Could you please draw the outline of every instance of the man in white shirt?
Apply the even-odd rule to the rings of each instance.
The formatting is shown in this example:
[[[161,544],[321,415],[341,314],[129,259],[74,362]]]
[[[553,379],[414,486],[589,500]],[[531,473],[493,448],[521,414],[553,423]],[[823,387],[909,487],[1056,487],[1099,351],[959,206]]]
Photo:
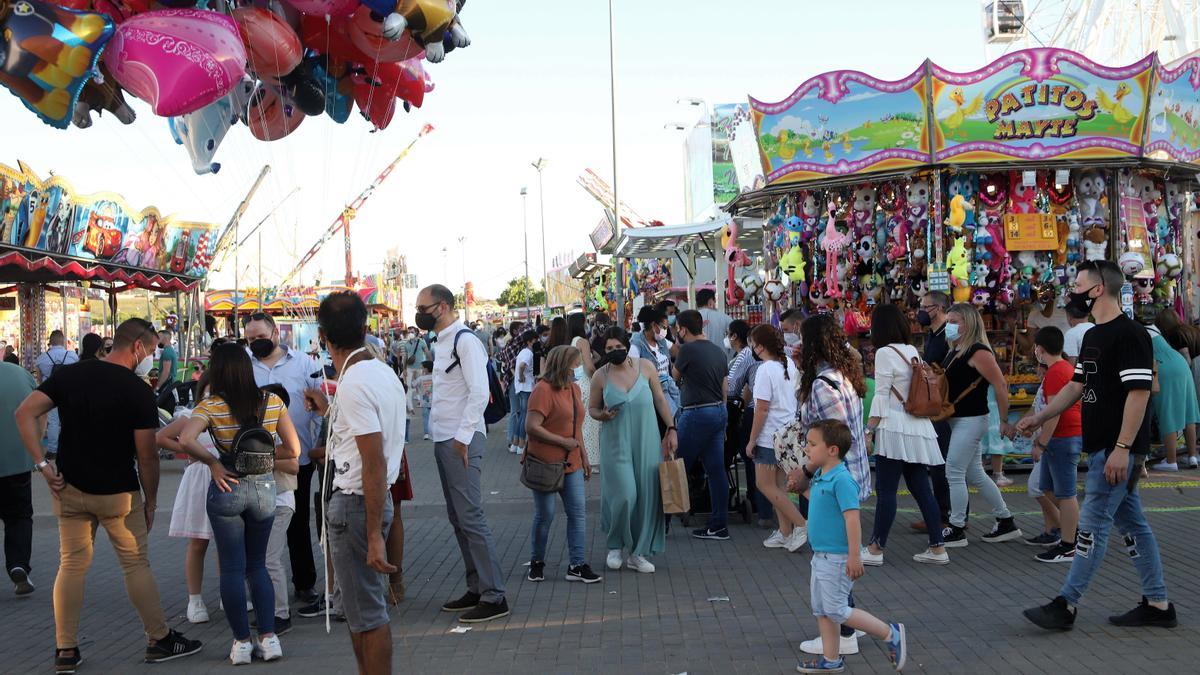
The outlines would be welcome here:
[[[1073,365],[1078,358],[1084,334],[1095,325],[1088,320],[1089,315],[1086,310],[1068,304],[1065,310],[1070,327],[1064,334],[1063,358]]]
[[[447,506],[448,516],[458,541],[466,572],[468,593],[441,606],[443,611],[462,612],[460,622],[472,623],[501,618],[509,614],[499,560],[482,507],[481,474],[486,441],[483,414],[490,398],[486,351],[473,332],[460,321],[454,309],[454,294],[443,285],[432,285],[422,290],[417,297],[415,324],[422,330],[434,330],[437,336],[434,351],[434,382],[430,421],[436,460]]]
[[[714,290],[705,288],[698,291],[696,295],[698,310],[703,317],[704,337],[715,345],[722,345],[724,338],[728,333],[729,324],[732,322],[732,318],[716,309],[716,295]],[[732,358],[733,354],[731,349],[725,349],[727,358]]]
[[[367,308],[354,292],[338,292],[325,297],[316,313],[320,332],[338,374],[338,388],[332,406],[320,390],[310,389],[304,394],[309,406],[328,416],[330,431],[326,468],[333,471],[333,492],[326,509],[327,534],[335,573],[360,673],[391,673],[392,644],[387,607],[388,575],[398,570],[388,562],[385,542],[393,517],[393,505],[387,490],[398,477],[403,454],[406,418],[404,390],[394,372],[365,348]]]
[[[65,336],[63,331],[57,329],[51,332],[49,339],[49,348],[36,359],[36,366],[40,377],[39,381],[43,382],[50,378],[53,373],[63,366],[79,362],[79,358],[77,352],[65,348]],[[59,437],[61,428],[59,415],[56,408],[48,414],[46,431],[47,453],[52,459],[57,454]]]

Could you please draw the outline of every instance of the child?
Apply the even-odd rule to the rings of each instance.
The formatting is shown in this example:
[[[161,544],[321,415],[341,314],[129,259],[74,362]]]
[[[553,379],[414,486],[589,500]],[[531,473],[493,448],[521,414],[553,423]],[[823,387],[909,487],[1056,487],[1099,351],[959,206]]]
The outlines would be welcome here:
[[[846,424],[838,420],[826,419],[814,423],[807,432],[805,453],[808,461],[800,481],[800,491],[810,485],[808,530],[812,552],[810,589],[813,612],[817,618],[824,648],[823,657],[799,663],[797,670],[803,673],[843,672],[845,663],[839,654],[839,625],[844,624],[887,642],[890,661],[897,670],[903,669],[906,659],[906,638],[904,624],[885,623],[863,610],[851,608],[848,603],[854,580],[862,576],[864,572],[861,556],[861,527],[859,519],[859,488],[842,461],[850,449],[852,435]],[[809,466],[819,467],[811,474]]]
[[[433,361],[423,361],[421,368],[421,375],[416,379],[415,386],[416,407],[420,408],[423,421],[424,440],[430,440],[429,420],[432,396],[433,379],[432,375]]]
[[[275,515],[268,541],[266,555],[266,567],[274,588],[275,600],[275,616],[276,634],[283,634],[291,630],[290,606],[288,600],[287,579],[283,561],[287,539],[287,531],[295,511],[295,490],[298,486],[298,475],[299,465],[297,459],[280,460],[276,459],[274,463],[274,476],[276,483]],[[274,394],[281,399],[285,407],[290,404],[290,397],[284,387],[278,384],[263,385],[260,390]]]

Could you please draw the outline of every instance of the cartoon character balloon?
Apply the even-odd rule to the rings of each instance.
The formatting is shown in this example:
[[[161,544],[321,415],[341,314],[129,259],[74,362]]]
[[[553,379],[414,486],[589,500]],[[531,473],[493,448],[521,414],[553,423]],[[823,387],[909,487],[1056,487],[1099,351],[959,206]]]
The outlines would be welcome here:
[[[0,4],[0,22],[3,26],[4,50],[0,60],[0,84],[4,85],[47,124],[62,129],[70,125],[77,100],[83,87],[91,76],[100,52],[113,35],[114,29],[112,21],[102,14],[72,10],[36,0],[3,0]]]
[[[226,95],[246,74],[247,53],[232,18],[216,12],[187,9],[171,9],[143,13],[128,19],[119,26],[104,56],[106,64],[119,84],[133,95],[149,103],[158,116],[177,116],[198,110]],[[171,49],[164,49],[164,45],[176,45]]]
[[[305,116],[297,107],[273,86],[260,83],[258,87],[251,96],[247,111],[247,123],[254,137],[263,141],[274,141],[285,137],[294,131],[302,122]]]
[[[356,0],[286,0],[288,4],[307,15],[318,17],[330,16],[335,17],[348,15],[354,12],[361,4]]]
[[[276,15],[262,8],[253,6],[247,6],[234,8],[231,15],[237,25],[239,34],[247,52],[250,68],[259,78],[278,78],[294,70],[301,63],[302,51],[300,41],[294,30]]]
[[[200,110],[169,120],[170,130],[177,144],[184,145],[191,158],[193,170],[198,174],[215,173],[219,171],[221,164],[212,161],[217,149],[230,127],[238,120],[246,121],[247,107],[255,85],[249,80],[244,80],[226,96]]]

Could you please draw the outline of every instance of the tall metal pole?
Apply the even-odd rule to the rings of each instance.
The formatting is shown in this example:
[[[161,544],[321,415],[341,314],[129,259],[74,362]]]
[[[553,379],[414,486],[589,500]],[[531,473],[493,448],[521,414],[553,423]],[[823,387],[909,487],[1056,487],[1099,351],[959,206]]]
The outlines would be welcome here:
[[[614,14],[613,0],[608,0],[609,20],[610,78],[611,139],[612,143],[613,175],[613,194],[614,210],[613,241],[619,241],[621,225],[620,204],[618,189],[617,142],[615,71]],[[615,267],[616,275],[617,315],[616,320],[618,325],[625,327],[625,305],[624,260],[618,256]]]
[[[519,194],[522,196],[523,212],[524,262],[524,283],[526,318],[526,323],[531,321],[529,288],[528,247],[527,214],[527,188],[522,187]]]
[[[539,202],[542,248],[544,305],[543,306],[543,317],[549,316],[548,277],[548,268],[546,252],[544,207],[543,170],[546,166],[547,160],[543,158],[539,158],[536,162],[532,163],[538,174],[539,188]]]
[[[458,241],[460,249],[462,264],[462,273],[464,304],[464,319],[469,322],[470,320],[470,306],[467,291],[467,286],[465,266],[465,236],[459,236]]]
[[[239,239],[238,235],[240,219],[248,206],[249,201],[255,193],[271,169],[270,165],[264,165],[252,186],[235,211],[230,222],[219,238],[215,248],[214,261],[230,241],[227,237],[232,236],[232,242],[234,246],[235,264],[233,302],[234,336],[240,338],[240,328],[238,318],[238,295],[240,276],[240,270],[238,266],[238,243]]]

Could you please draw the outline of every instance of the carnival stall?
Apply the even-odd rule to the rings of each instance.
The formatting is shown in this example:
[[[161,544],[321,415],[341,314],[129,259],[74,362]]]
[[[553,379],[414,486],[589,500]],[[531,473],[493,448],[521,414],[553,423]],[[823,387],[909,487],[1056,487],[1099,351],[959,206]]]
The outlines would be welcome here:
[[[832,71],[809,79],[784,100],[772,103],[749,99],[767,187],[741,195],[728,206],[731,213],[766,217],[762,243],[770,282],[783,285],[786,294],[772,304],[839,314],[852,337],[869,331],[869,309],[878,302],[892,302],[914,307],[929,290],[942,290],[983,310],[1000,357],[1008,364],[1015,404],[1029,403],[1036,388],[1032,367],[1017,358],[1030,314],[1052,316],[1064,303],[1075,265],[1084,260],[1116,260],[1128,277],[1128,311],[1150,313],[1165,305],[1194,320],[1198,307],[1192,292],[1197,263],[1193,200],[1200,154],[1200,57],[1163,65],[1155,53],[1124,67],[1103,66],[1069,50],[1038,48],[1009,53],[976,72],[957,73],[927,61],[903,79],[887,82],[856,71]]]
[[[58,175],[44,180],[20,161],[17,170],[0,164],[0,297],[15,291],[19,330],[20,359],[25,367],[31,368],[46,339],[48,309],[63,314],[63,328],[72,324],[68,311],[75,313],[74,330],[67,329],[67,335],[78,340],[90,295],[103,294],[107,297],[104,315],[115,327],[117,315],[116,294],[134,288],[160,293],[192,292],[207,273],[215,243],[216,224],[177,220],[150,207],[136,212],[116,193],[78,195],[66,179]],[[59,300],[48,302],[48,293],[59,295]],[[88,286],[86,293],[77,286]]]

